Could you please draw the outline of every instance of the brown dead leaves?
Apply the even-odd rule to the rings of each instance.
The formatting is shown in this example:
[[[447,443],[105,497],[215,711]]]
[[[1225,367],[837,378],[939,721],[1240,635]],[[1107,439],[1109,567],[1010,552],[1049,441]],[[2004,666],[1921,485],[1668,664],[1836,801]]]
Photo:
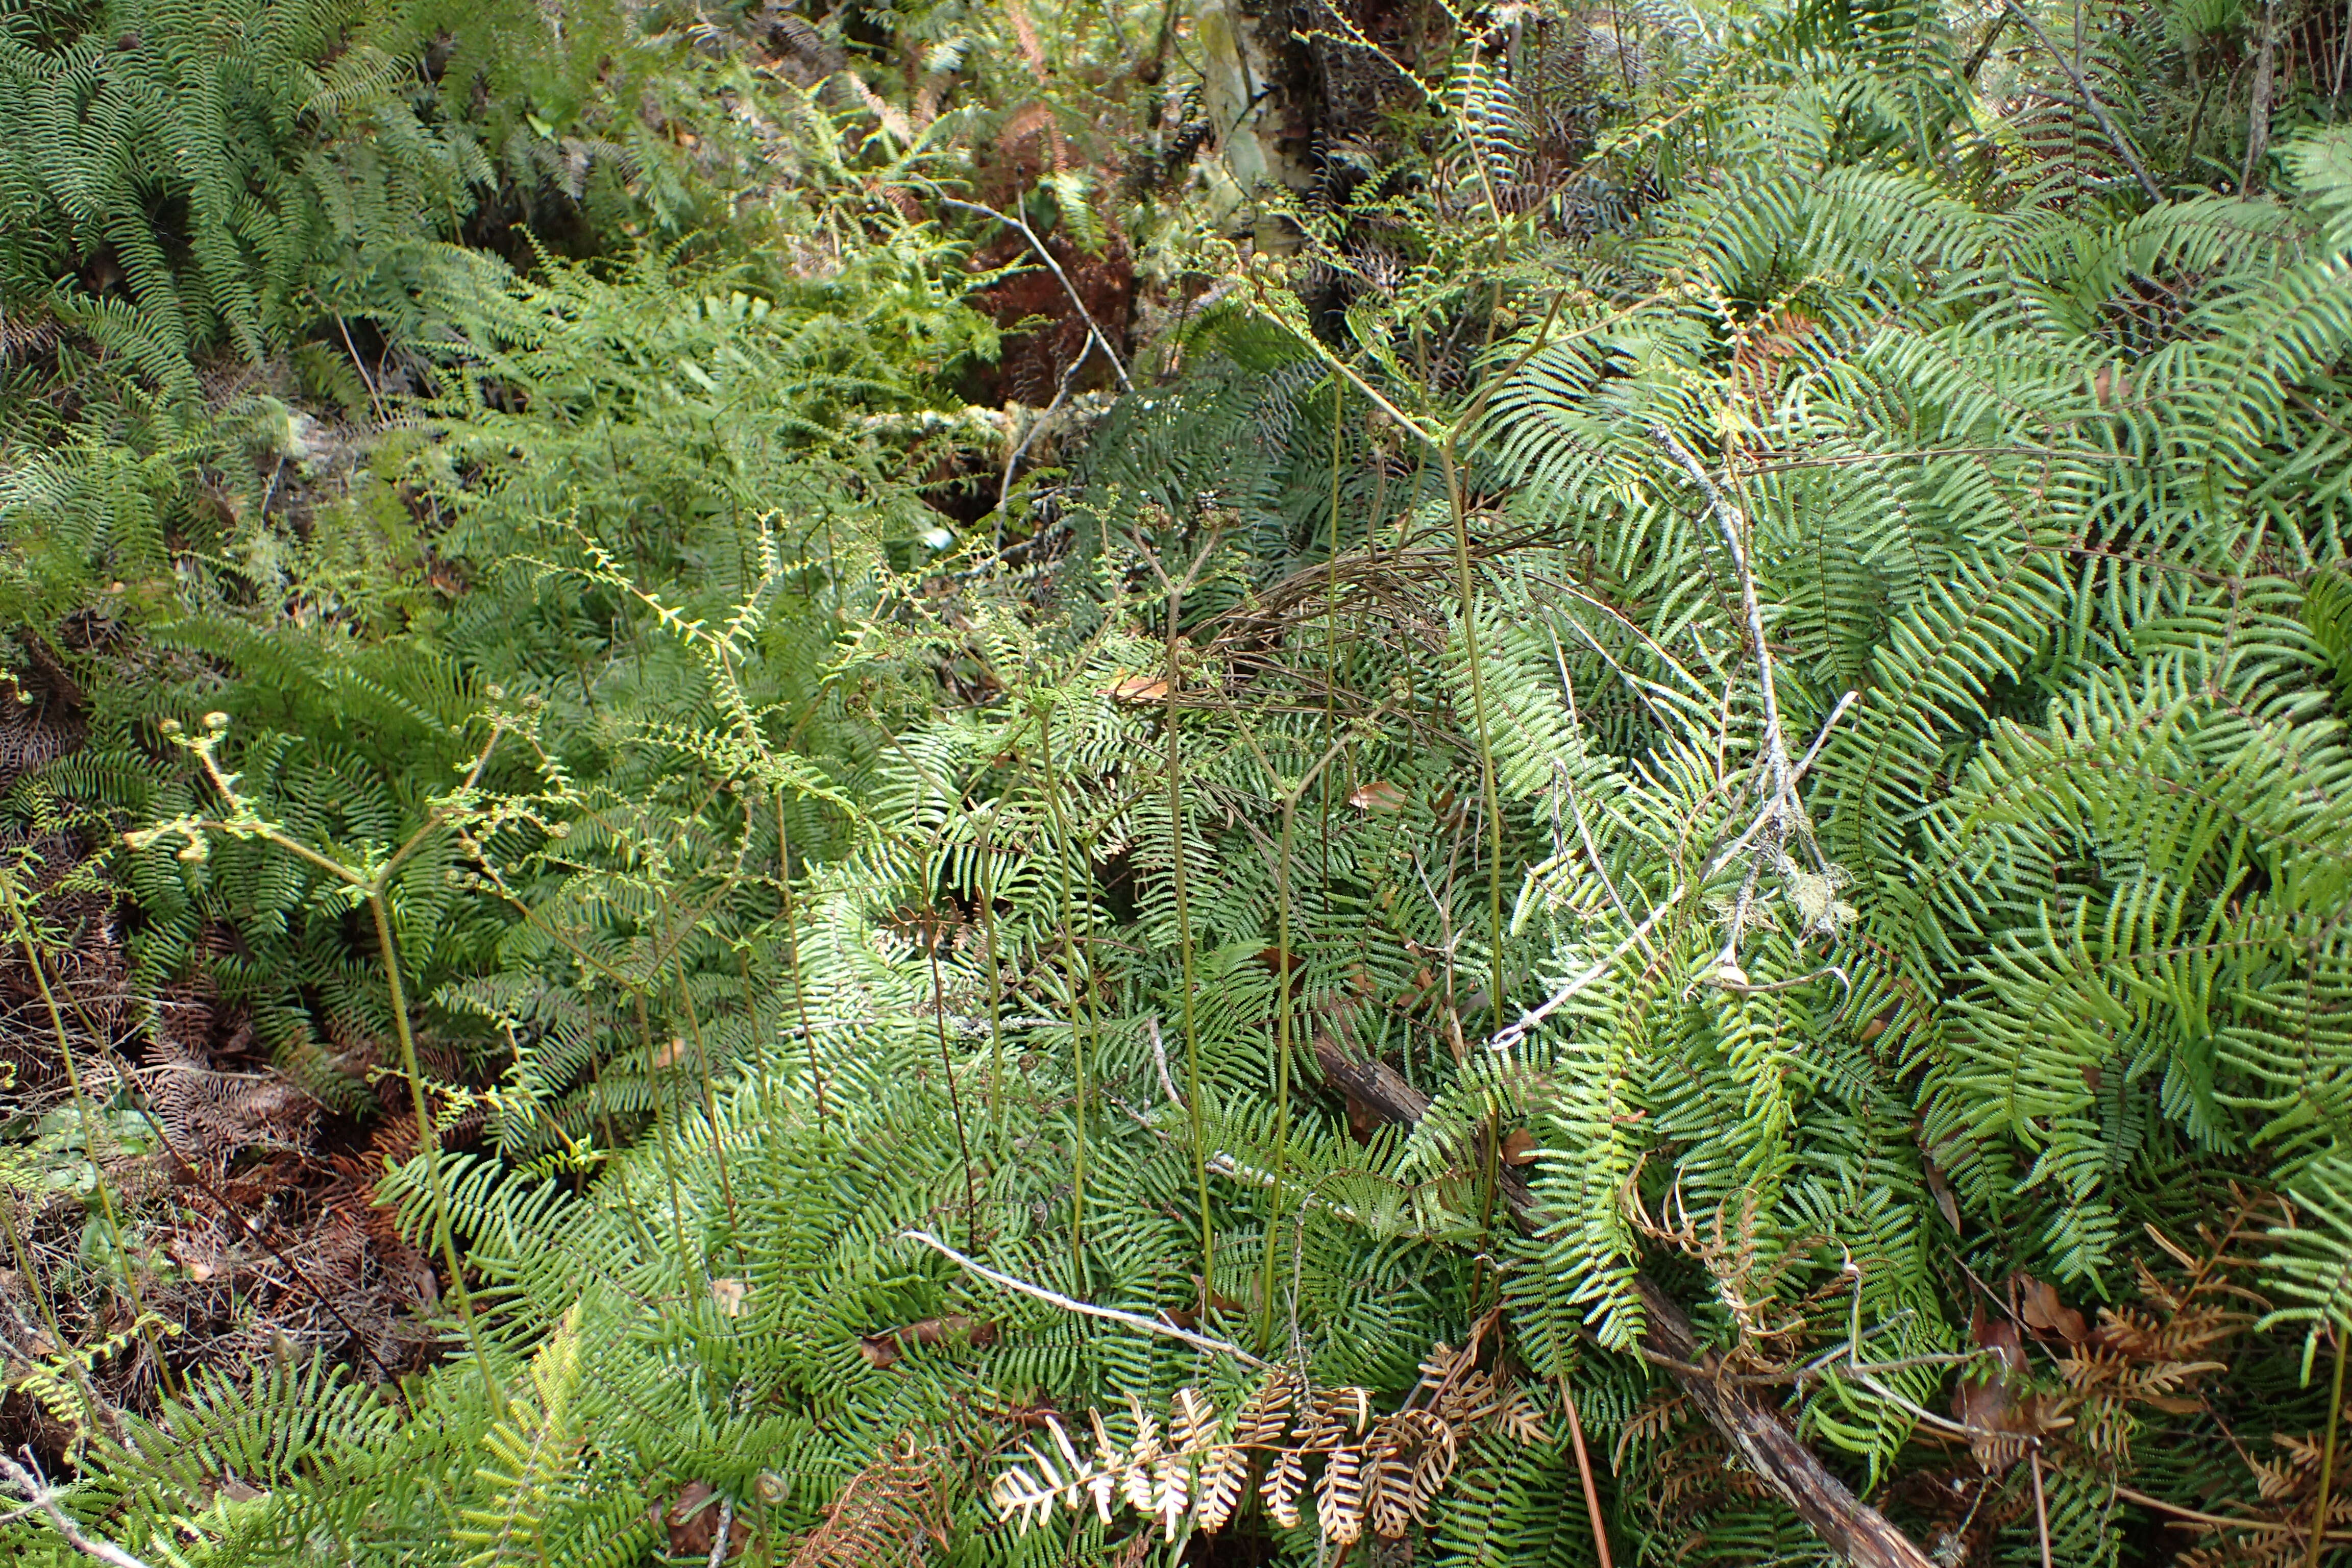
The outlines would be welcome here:
[[[1139,703],[1165,701],[1169,689],[1167,682],[1159,677],[1139,674],[1125,677],[1108,687],[1101,689],[1097,694],[1108,697],[1117,701]]]
[[[954,1349],[985,1347],[996,1343],[999,1332],[994,1323],[959,1314],[950,1314],[919,1321],[901,1328],[858,1338],[859,1354],[870,1367],[883,1371],[897,1364],[909,1345],[945,1346]]]
[[[919,1447],[909,1437],[866,1466],[843,1488],[821,1523],[795,1545],[789,1557],[789,1568],[918,1568],[949,1544],[950,1470],[941,1453]]]
[[[2053,1434],[2067,1431],[2070,1442],[2114,1465],[2126,1462],[2134,1407],[2177,1415],[2193,1415],[2206,1406],[2199,1387],[2210,1374],[2227,1371],[2229,1363],[2211,1353],[2252,1320],[2229,1304],[2230,1291],[2210,1268],[2194,1273],[2187,1289],[2165,1285],[2142,1263],[2143,1306],[2099,1309],[2095,1324],[2063,1300],[2054,1284],[2026,1274],[2010,1280],[2008,1313],[1988,1313],[1980,1304],[1971,1317],[1970,1342],[1988,1354],[1992,1376],[1963,1379],[1953,1396],[1953,1415],[1969,1433],[1971,1453],[1987,1471],[2005,1468]],[[2056,1376],[2033,1377],[2028,1346],[2044,1350]]]
[[[661,1518],[668,1535],[670,1555],[711,1560],[722,1514],[728,1518],[726,1557],[739,1555],[750,1542],[751,1531],[749,1523],[734,1515],[707,1483],[697,1480],[684,1486]]]

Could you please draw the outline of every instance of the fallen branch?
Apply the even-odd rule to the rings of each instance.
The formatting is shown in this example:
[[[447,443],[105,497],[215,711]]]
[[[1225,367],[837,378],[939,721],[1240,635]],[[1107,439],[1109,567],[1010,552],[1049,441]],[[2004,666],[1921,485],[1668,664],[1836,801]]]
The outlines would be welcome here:
[[[34,1472],[0,1454],[0,1475],[32,1509],[45,1514],[55,1530],[78,1552],[120,1568],[149,1568],[142,1560],[112,1543],[89,1537],[63,1510],[53,1489],[46,1485]]]
[[[1686,1314],[1654,1281],[1638,1274],[1633,1284],[1645,1313],[1642,1347],[1650,1358],[1667,1368],[1689,1399],[1750,1470],[1773,1489],[1834,1552],[1857,1568],[1933,1568],[1932,1560],[1879,1512],[1861,1500],[1805,1447],[1774,1412],[1752,1405],[1738,1384],[1717,1374],[1712,1352],[1701,1345]],[[1411,1125],[1426,1111],[1430,1100],[1384,1064],[1351,1058],[1328,1035],[1315,1040],[1316,1057],[1326,1079],[1387,1121]],[[1525,1229],[1539,1234],[1549,1224],[1527,1185],[1515,1173],[1502,1172],[1497,1178],[1507,1206]]]
[[[1230,1343],[1133,1313],[1081,1301],[987,1267],[952,1248],[926,1231],[910,1229],[900,1233],[902,1239],[919,1243],[946,1257],[969,1272],[999,1286],[1026,1295],[1069,1312],[1118,1323],[1151,1334],[1175,1340],[1209,1352],[1229,1356],[1253,1368],[1264,1370],[1270,1364]]]

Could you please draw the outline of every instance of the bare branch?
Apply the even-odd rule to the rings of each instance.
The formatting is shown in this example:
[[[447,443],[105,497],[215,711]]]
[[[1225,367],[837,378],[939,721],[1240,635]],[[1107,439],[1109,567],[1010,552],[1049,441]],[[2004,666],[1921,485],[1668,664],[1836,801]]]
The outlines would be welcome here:
[[[0,1477],[34,1509],[46,1515],[54,1528],[76,1551],[118,1568],[150,1568],[142,1560],[116,1545],[87,1535],[63,1510],[54,1489],[46,1485],[36,1473],[5,1456],[0,1456]]]
[[[991,1268],[948,1246],[926,1231],[912,1229],[901,1232],[901,1238],[925,1245],[976,1276],[1005,1289],[1024,1294],[1066,1311],[1118,1323],[1149,1333],[1176,1340],[1208,1352],[1229,1356],[1250,1367],[1264,1370],[1271,1364],[1230,1343],[1133,1313],[1081,1301]]]
[[[2102,130],[2131,170],[2152,203],[2163,203],[2164,195],[2104,106],[2091,89],[2088,83],[2038,21],[2016,0],[2008,0],[2010,10],[2021,21],[2053,60],[2064,70]]]
[[[983,205],[941,195],[941,204],[985,216],[1019,231],[1061,284],[1096,343],[1109,362],[1123,389],[1132,391],[1132,384],[1125,366],[1089,312],[1065,270],[1051,254],[1038,235],[1019,216],[1003,213]]]
[[[1649,931],[1685,894],[1686,888],[1679,884],[1666,894],[1648,917],[1602,959],[1565,984],[1538,1007],[1523,1013],[1517,1021],[1496,1033],[1488,1042],[1490,1049],[1506,1050],[1521,1042],[1546,1017],[1610,970],[1614,964],[1636,945],[1645,945]]]

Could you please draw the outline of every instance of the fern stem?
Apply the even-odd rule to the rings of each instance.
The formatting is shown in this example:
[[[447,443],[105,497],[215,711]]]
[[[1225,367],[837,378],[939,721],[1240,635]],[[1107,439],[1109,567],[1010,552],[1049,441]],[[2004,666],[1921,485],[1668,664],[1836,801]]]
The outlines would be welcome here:
[[[1488,935],[1490,949],[1489,1000],[1493,1015],[1489,1037],[1502,1033],[1506,1010],[1502,931],[1502,821],[1475,613],[1475,585],[1469,552],[1467,503],[1452,432],[1438,447],[1453,526],[1456,575],[1479,757],[1481,793],[1488,836]],[[1498,1173],[1499,1133],[1496,1116],[1489,1114],[1485,1122],[1480,1223],[1481,1242],[1490,1229]]]
[[[1165,652],[1165,723],[1172,886],[1178,931],[1181,980],[1180,1005],[1186,1047],[1187,1099],[1202,1239],[1201,1315],[1206,1322],[1214,1296],[1214,1227],[1208,1166],[1199,1043],[1194,1013],[1195,962],[1189,916],[1179,701],[1182,675],[1178,642],[1184,584],[1169,580]]]
[[[252,1235],[331,1318],[384,1374],[388,1381],[396,1383],[399,1375],[300,1264],[277,1246],[264,1231],[255,1230]],[[221,1216],[235,1214],[236,1204],[211,1182],[173,1142],[169,1130],[143,1095],[133,1095],[131,1108],[151,1129],[159,1145],[187,1179],[211,1200]],[[119,1061],[113,1049],[79,997],[69,994],[68,999],[80,1017],[85,1029],[98,1044],[102,1058],[130,1080],[129,1064]],[[35,960],[37,977],[40,979],[45,1000],[50,1000],[46,977],[38,975],[39,963]],[[176,1220],[187,1213],[173,1199],[173,1214]],[[37,1289],[44,1289],[37,1277],[29,1277]]]
[[[671,951],[673,971],[696,1049],[703,1109],[709,1127],[710,1142],[731,1234],[739,1252],[742,1247],[740,1224],[721,1133],[709,1054],[688,984],[681,944]]]
[[[2042,1568],[2053,1568],[2040,1447],[2038,1437],[2030,1445],[2028,1449],[2033,1502]]]
[[[110,1184],[100,1160],[99,1138],[91,1110],[64,1020],[33,938],[31,925],[18,898],[14,873],[0,876],[0,894],[45,1005],[82,1130],[85,1157],[89,1160],[110,1243],[123,1271],[123,1283],[157,1367],[159,1380],[166,1392],[173,1392],[173,1378],[153,1324],[144,1323],[147,1314],[134,1264],[124,1245],[121,1226]]]
[[[780,885],[783,927],[796,1007],[814,1085],[816,1115],[821,1128],[826,1117],[825,1087],[814,1031],[809,1021],[798,942],[788,827],[782,787],[778,784],[773,791],[777,822]]]
[[[31,1286],[38,1310],[54,1345],[62,1352],[68,1344],[47,1279],[36,1269],[34,1255],[28,1249],[17,1226],[16,1195],[13,1187],[0,1186],[0,1227],[4,1227],[16,1268]]]
[[[1578,1408],[1566,1372],[1560,1373],[1559,1388],[1597,1555],[1598,1568],[1613,1568],[1612,1552],[1597,1486]]]
[[[1084,1234],[1088,1082],[1082,1015],[1091,1000],[1091,965],[1083,973],[1075,934],[1076,917],[1069,858],[1071,846],[1053,758],[1051,737],[1052,710],[1048,704],[1039,723],[1044,792],[1054,826],[1063,910],[1062,936],[1070,988],[1070,1009],[1075,1089],[1072,1218],[1072,1257],[1075,1282],[1085,1288]]]
[[[1292,902],[1291,872],[1297,788],[1284,793],[1277,868],[1277,927],[1276,951],[1277,1079],[1274,1158],[1272,1163],[1271,1207],[1267,1223],[1262,1281],[1261,1344],[1270,1352],[1274,1345],[1275,1231],[1281,1218],[1289,1135],[1293,1045],[1292,994],[1295,956],[1291,951]]]
[[[2343,1400],[2346,1368],[2347,1336],[2342,1327],[2332,1323],[2336,1345],[2328,1421],[2311,1529],[2307,1568],[2317,1568],[2326,1537],[2337,1434]]]
[[[677,1252],[682,1289],[691,1289],[697,1272],[688,1243],[677,1171],[667,1137],[657,1123],[651,1131],[651,1140],[660,1160],[667,1183],[673,1229],[672,1243]],[[650,1024],[648,1008],[643,986],[633,986],[632,993],[642,1049],[646,1052],[649,1077],[656,1069],[652,1066],[659,1058]]]
[[[974,1184],[971,1150],[954,1065],[945,1026],[944,988],[938,951],[944,933],[944,923],[935,921],[930,942],[926,943],[934,994],[934,1014],[942,1068],[957,1135],[966,1196],[968,1247],[975,1253],[979,1252],[976,1190]]]
[[[1004,1054],[1002,1023],[1002,984],[993,907],[994,899],[989,835],[993,823],[994,806],[979,815],[977,833],[978,856],[976,898],[981,918],[989,982],[989,1019],[992,1047],[989,1107],[992,1140],[1001,1144],[1003,1131],[1002,1093]]]
[[[377,938],[403,1068],[408,1083],[418,1142],[436,1213],[436,1240],[449,1272],[450,1288],[457,1306],[461,1324],[492,1399],[503,1419],[509,1405],[479,1334],[461,1261],[455,1246],[449,1200],[440,1163],[438,1140],[426,1099],[396,949],[382,890],[371,887],[365,896]]]
[[[1326,650],[1324,740],[1328,747],[1337,735],[1336,689],[1339,665],[1337,623],[1340,544],[1340,489],[1345,381],[1335,374],[1329,479],[1328,544],[1327,552]],[[1322,920],[1329,921],[1332,902],[1330,864],[1332,797],[1335,782],[1327,773],[1319,790],[1319,869]],[[1352,756],[1347,785],[1352,790]]]

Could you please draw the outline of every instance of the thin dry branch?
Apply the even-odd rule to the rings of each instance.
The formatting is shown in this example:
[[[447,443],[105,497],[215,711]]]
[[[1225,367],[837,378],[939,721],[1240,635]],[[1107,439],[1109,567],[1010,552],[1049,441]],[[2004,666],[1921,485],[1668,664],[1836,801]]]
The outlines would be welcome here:
[[[1633,1284],[1645,1311],[1642,1346],[1647,1358],[1669,1371],[1693,1404],[1753,1473],[1782,1498],[1832,1551],[1857,1568],[1932,1568],[1933,1560],[1877,1511],[1855,1497],[1773,1412],[1752,1404],[1738,1382],[1722,1374],[1680,1307],[1649,1277],[1638,1274]],[[1346,1089],[1383,1121],[1409,1125],[1418,1121],[1430,1101],[1385,1064],[1358,1060],[1325,1036],[1316,1041],[1317,1059],[1328,1080]],[[1523,1182],[1505,1172],[1498,1183],[1514,1216],[1531,1233],[1541,1234],[1551,1223]]]
[[[1762,724],[1759,744],[1763,805],[1748,826],[1728,846],[1712,857],[1699,879],[1703,882],[1721,871],[1752,845],[1756,847],[1727,920],[1727,941],[1709,966],[1717,982],[1737,991],[1750,988],[1738,963],[1738,950],[1764,870],[1791,871],[1787,847],[1792,841],[1801,846],[1823,879],[1835,875],[1821,853],[1797,788],[1836,722],[1858,698],[1853,691],[1841,698],[1801,763],[1790,760],[1778,700],[1776,674],[1748,552],[1747,519],[1671,430],[1661,423],[1651,426],[1650,433],[1702,493],[1730,554],[1738,581],[1743,613],[1757,663]]]
[[[941,204],[982,215],[1018,230],[1061,284],[1087,329],[1092,340],[1109,362],[1124,390],[1133,390],[1126,367],[1087,308],[1073,283],[1034,229],[1016,215],[1003,213],[981,204],[941,195]]]
[[[0,1456],[0,1476],[34,1510],[37,1510],[77,1552],[119,1568],[150,1568],[142,1559],[110,1542],[88,1536],[62,1508],[54,1490],[33,1471],[4,1456]]]
[[[1491,1050],[1508,1050],[1525,1039],[1545,1018],[1607,973],[1636,945],[1644,945],[1650,930],[1685,896],[1685,887],[1677,884],[1659,902],[1650,915],[1633,929],[1633,932],[1601,960],[1566,983],[1536,1008],[1524,1012],[1517,1020],[1495,1035],[1488,1043]]]
[[[2102,130],[2131,170],[2152,203],[2163,203],[2162,192],[2082,74],[2041,25],[2017,0],[2008,0],[2009,9],[2032,32],[2040,45],[2067,75]]]
[[[954,1249],[926,1231],[911,1229],[900,1233],[901,1238],[926,1246],[977,1277],[1073,1313],[1111,1321],[1158,1336],[1172,1339],[1211,1353],[1227,1355],[1252,1368],[1263,1370],[1271,1364],[1228,1342],[1126,1311],[1082,1301],[992,1268]]]

